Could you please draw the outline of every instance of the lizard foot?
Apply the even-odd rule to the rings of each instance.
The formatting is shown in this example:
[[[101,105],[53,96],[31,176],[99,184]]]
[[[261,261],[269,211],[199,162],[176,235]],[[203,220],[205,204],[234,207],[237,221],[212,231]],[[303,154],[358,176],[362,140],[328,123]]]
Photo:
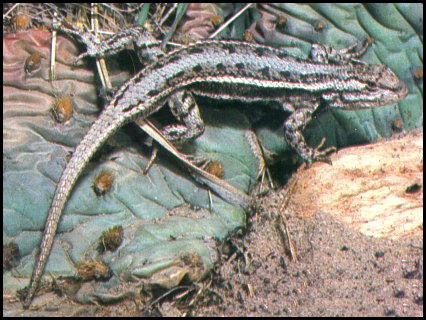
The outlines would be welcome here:
[[[314,161],[315,162],[324,162],[329,164],[332,165],[332,161],[329,158],[329,154],[336,152],[336,147],[333,146],[320,150],[323,146],[325,144],[326,138],[324,137],[316,148],[313,148],[309,150],[309,155],[305,158],[304,159],[306,164],[306,168],[310,168]]]

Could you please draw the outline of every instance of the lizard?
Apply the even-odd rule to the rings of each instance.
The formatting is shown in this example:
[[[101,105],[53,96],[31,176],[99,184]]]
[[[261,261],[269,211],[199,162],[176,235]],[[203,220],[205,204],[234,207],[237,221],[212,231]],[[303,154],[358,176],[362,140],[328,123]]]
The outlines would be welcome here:
[[[279,102],[285,111],[291,113],[283,125],[285,137],[290,145],[306,163],[307,167],[316,161],[330,162],[328,155],[335,151],[335,147],[322,148],[325,142],[325,137],[315,149],[308,146],[303,136],[302,131],[320,107],[350,110],[373,108],[398,102],[405,98],[409,89],[387,65],[368,64],[358,59],[367,49],[370,44],[367,40],[359,51],[355,51],[357,44],[338,50],[319,44],[313,44],[311,60],[296,57],[281,49],[265,45],[229,40],[203,40],[163,55],[137,73],[123,84],[117,91],[75,149],[58,182],[48,214],[38,256],[33,271],[30,283],[24,301],[24,308],[28,308],[36,292],[52,247],[61,214],[74,185],[88,162],[109,137],[125,124],[138,118],[144,119],[160,109],[173,96],[188,92],[217,99],[236,99],[244,102],[269,101]],[[186,131],[181,125],[169,128],[161,133],[168,139],[173,140],[173,134],[184,138],[197,136],[203,123],[197,110],[190,114],[186,108],[175,110],[171,107],[173,114],[196,132]]]
[[[190,92],[179,92],[171,95],[168,102],[172,112],[183,125],[169,125],[160,132],[152,123],[142,117],[138,118],[135,123],[161,146],[167,150],[188,169],[196,181],[207,186],[221,197],[229,202],[234,203],[246,210],[252,203],[252,198],[226,182],[207,172],[194,165],[186,156],[179,152],[171,142],[181,144],[198,136],[204,131],[204,125],[200,117],[198,108],[194,99]],[[102,58],[108,55],[112,55],[124,49],[128,44],[133,42],[134,48],[141,63],[145,64],[154,62],[164,54],[162,42],[156,39],[142,27],[138,26],[125,29],[102,41],[90,32],[82,32],[73,25],[65,20],[55,21],[53,27],[76,37],[82,41],[86,46],[87,50],[78,56],[75,62],[87,57],[91,57]],[[145,175],[149,168],[155,158],[156,152],[154,152],[144,171]],[[106,90],[110,90],[107,85]]]

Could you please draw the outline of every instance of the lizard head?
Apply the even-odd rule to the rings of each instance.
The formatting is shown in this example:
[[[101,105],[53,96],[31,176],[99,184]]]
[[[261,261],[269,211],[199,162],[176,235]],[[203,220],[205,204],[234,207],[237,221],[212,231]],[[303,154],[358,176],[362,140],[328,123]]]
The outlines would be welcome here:
[[[358,67],[356,73],[358,77],[349,78],[343,81],[345,82],[343,87],[349,89],[344,89],[328,94],[322,96],[330,108],[336,108],[353,110],[376,107],[393,104],[402,100],[406,97],[408,90],[404,82],[400,80],[394,72],[388,67],[384,65],[363,65]]]

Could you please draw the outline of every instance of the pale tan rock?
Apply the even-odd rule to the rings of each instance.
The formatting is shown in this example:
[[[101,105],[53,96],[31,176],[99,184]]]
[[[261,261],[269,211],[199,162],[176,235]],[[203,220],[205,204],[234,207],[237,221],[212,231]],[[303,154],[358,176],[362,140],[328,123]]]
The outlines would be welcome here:
[[[319,211],[327,211],[366,235],[396,239],[405,236],[423,233],[423,132],[412,133],[399,139],[367,145],[342,149],[331,157],[333,164],[316,163],[306,171],[302,166],[294,177],[297,181],[290,200],[294,210],[302,216],[309,215]],[[418,190],[413,192],[407,192],[407,188],[415,184],[419,186]]]

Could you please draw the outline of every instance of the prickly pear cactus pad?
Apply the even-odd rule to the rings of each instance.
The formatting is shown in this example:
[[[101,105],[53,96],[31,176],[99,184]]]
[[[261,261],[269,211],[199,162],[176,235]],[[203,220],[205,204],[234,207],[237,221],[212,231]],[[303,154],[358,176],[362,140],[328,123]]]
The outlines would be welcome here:
[[[171,288],[183,281],[197,281],[205,277],[217,259],[216,243],[233,230],[245,225],[245,214],[242,209],[226,202],[196,183],[192,177],[171,158],[160,156],[145,176],[143,172],[150,156],[150,148],[143,143],[147,138],[130,127],[117,134],[89,165],[73,191],[62,217],[56,239],[45,273],[47,280],[58,277],[81,280],[80,263],[104,263],[110,270],[109,277],[93,275],[91,279],[100,279],[89,293],[74,295],[78,301],[87,303],[111,298],[106,287],[113,287],[121,281],[133,283],[135,288],[154,286]],[[97,117],[96,93],[94,75],[81,66],[73,67],[69,54],[77,50],[70,40],[59,37],[58,42],[57,88],[52,88],[48,80],[48,58],[42,58],[39,67],[30,74],[25,74],[24,63],[34,50],[49,58],[50,33],[42,31],[34,31],[29,33],[12,34],[4,37],[4,117],[4,200],[3,204],[4,244],[15,243],[19,249],[20,261],[5,276],[5,287],[9,289],[26,286],[30,276],[53,192],[71,151]],[[257,161],[252,154],[244,134],[244,127],[249,128],[249,123],[243,114],[231,110],[226,112],[229,121],[239,123],[238,127],[207,128],[205,135],[198,143],[206,149],[202,154],[220,162],[224,168],[223,178],[247,193],[257,174]],[[52,110],[57,100],[65,97],[71,100],[73,111],[68,121],[58,123]],[[106,244],[102,234],[115,227],[123,228],[122,242],[114,251],[102,249]],[[207,119],[217,117],[217,110],[204,115]]]

